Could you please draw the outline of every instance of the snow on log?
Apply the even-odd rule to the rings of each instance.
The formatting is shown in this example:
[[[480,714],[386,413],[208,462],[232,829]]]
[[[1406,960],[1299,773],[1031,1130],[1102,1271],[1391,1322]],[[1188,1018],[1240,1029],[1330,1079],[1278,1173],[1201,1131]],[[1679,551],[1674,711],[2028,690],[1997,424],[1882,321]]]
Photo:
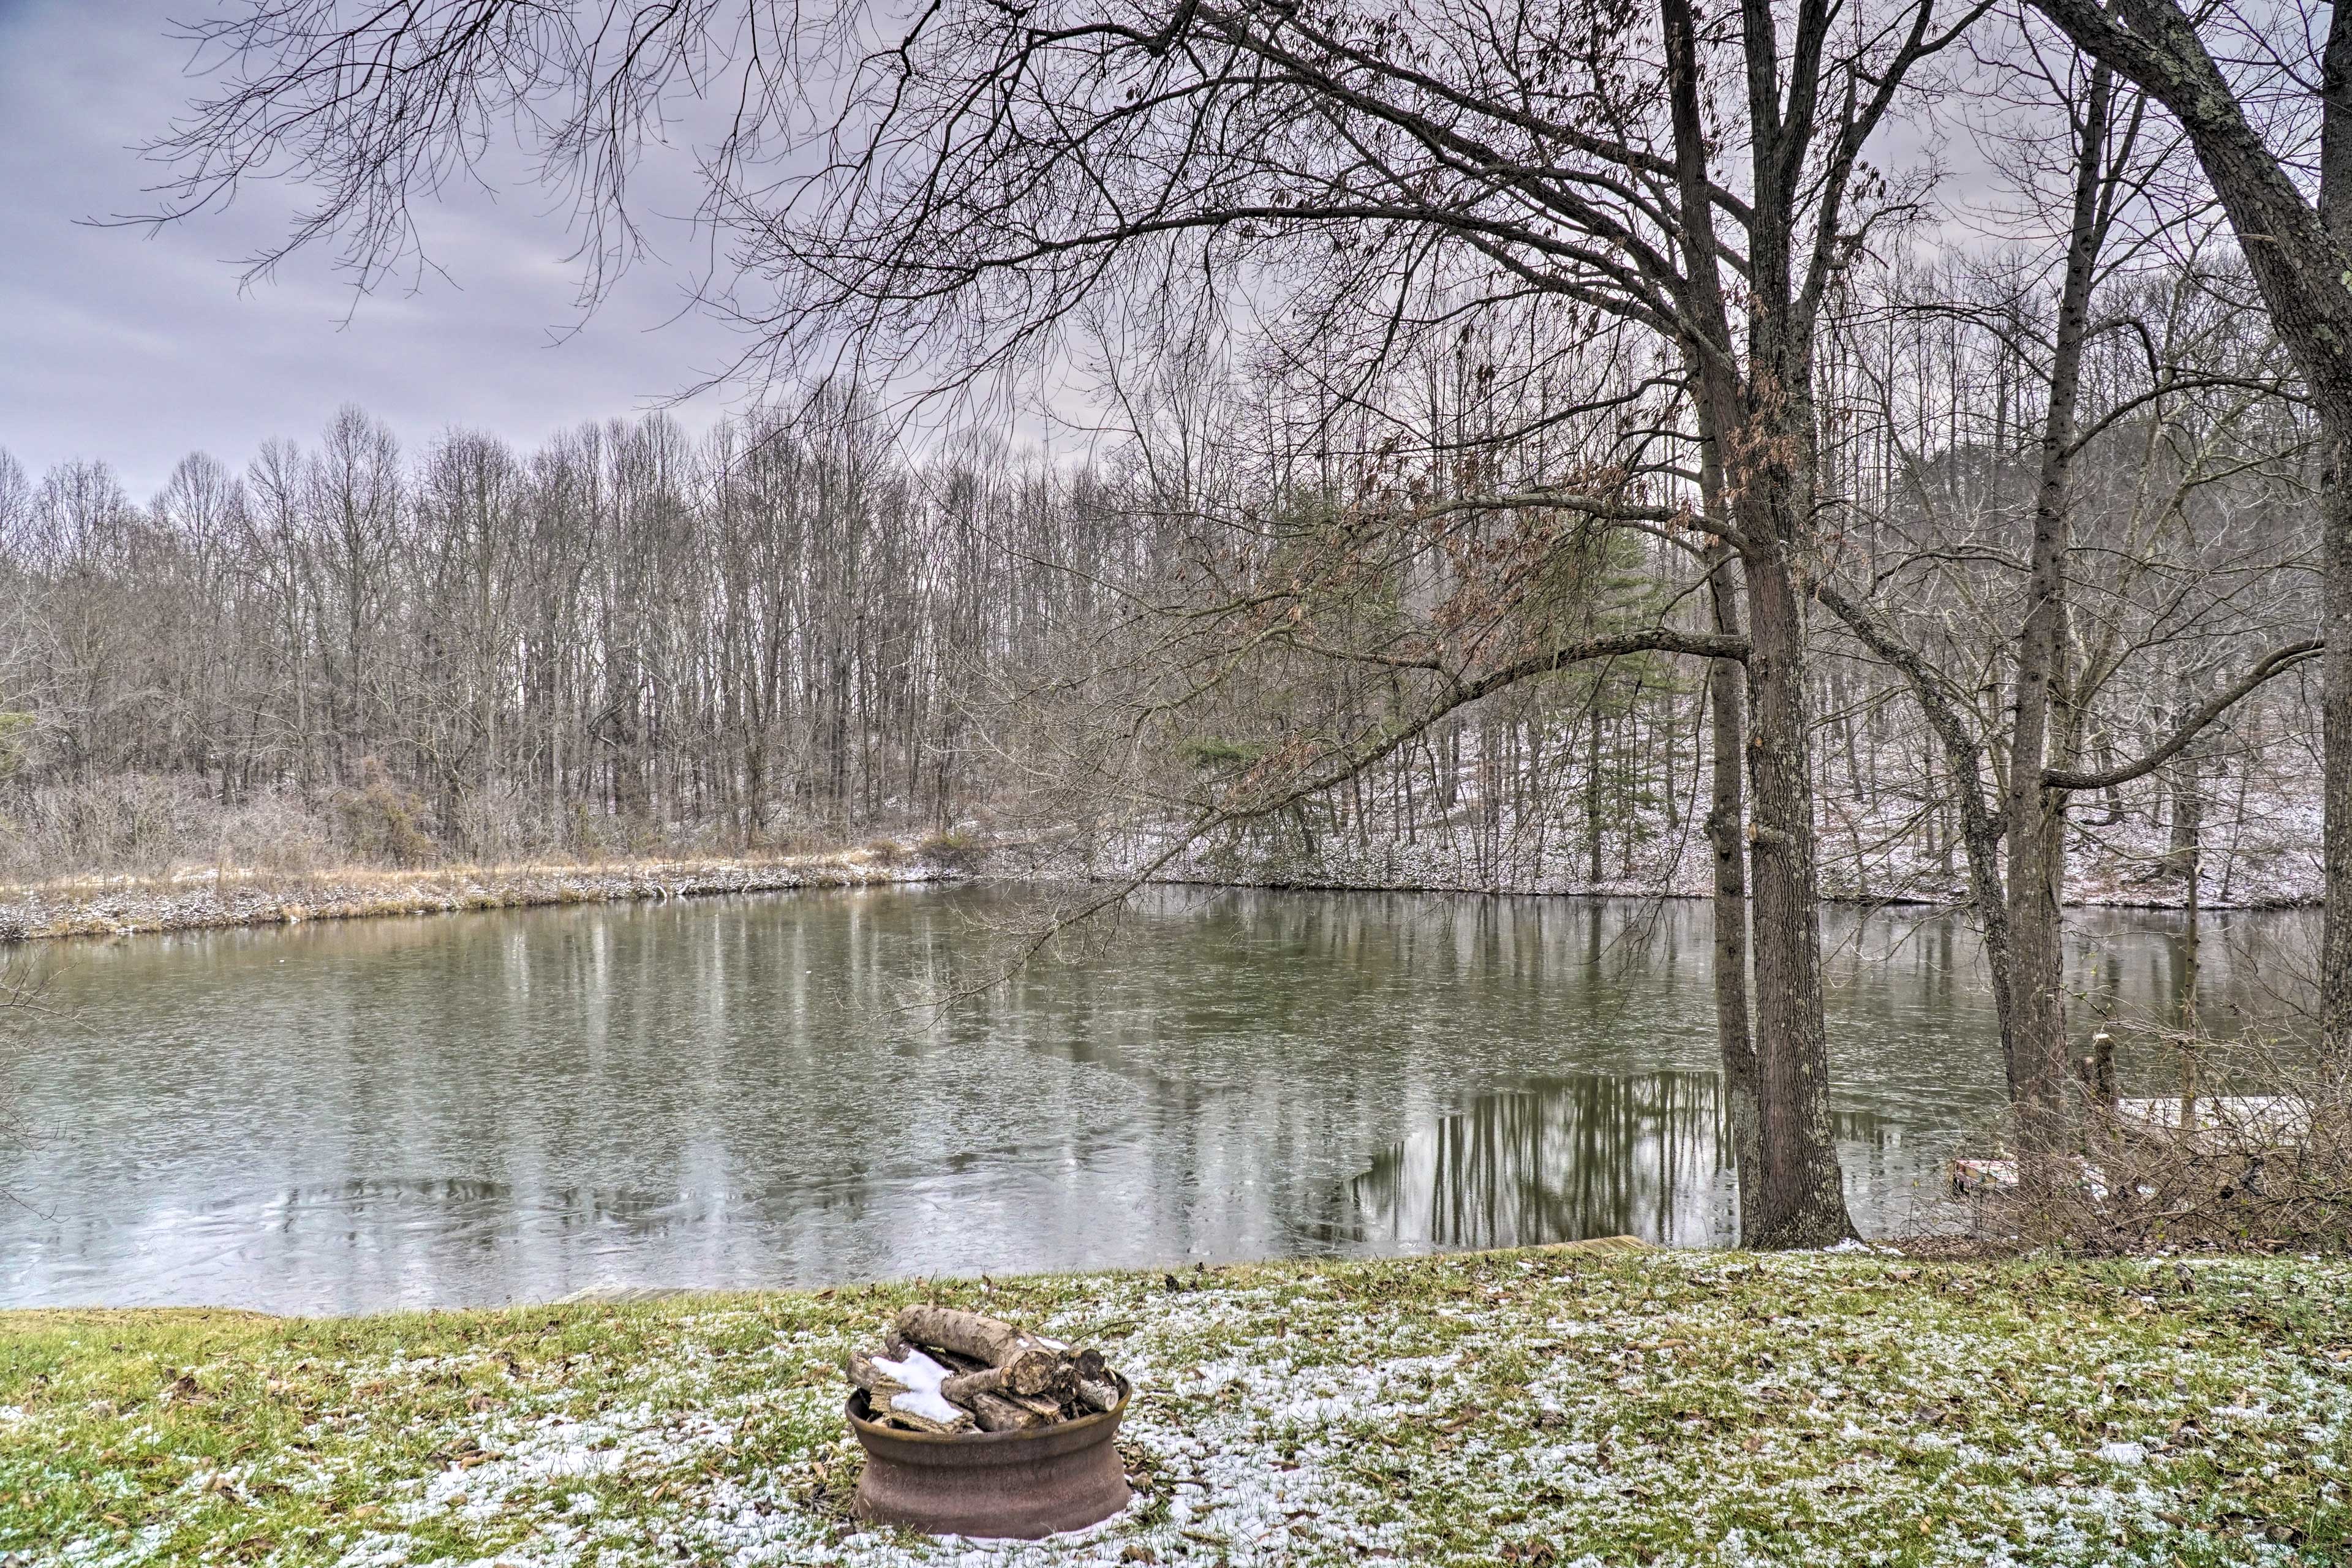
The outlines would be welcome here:
[[[852,1350],[843,1363],[850,1382],[866,1393],[868,1412],[875,1422],[929,1433],[1014,1432],[1075,1420],[1117,1408],[1121,1394],[1120,1383],[1097,1349],[1080,1350],[981,1314],[936,1306],[916,1306],[902,1310],[886,1337],[884,1354]]]
[[[910,1350],[902,1358],[875,1357],[853,1350],[846,1361],[851,1381],[867,1392],[869,1410],[919,1430],[944,1433],[971,1430],[977,1423],[973,1411],[942,1397],[940,1387],[952,1375],[949,1369],[919,1350]]]

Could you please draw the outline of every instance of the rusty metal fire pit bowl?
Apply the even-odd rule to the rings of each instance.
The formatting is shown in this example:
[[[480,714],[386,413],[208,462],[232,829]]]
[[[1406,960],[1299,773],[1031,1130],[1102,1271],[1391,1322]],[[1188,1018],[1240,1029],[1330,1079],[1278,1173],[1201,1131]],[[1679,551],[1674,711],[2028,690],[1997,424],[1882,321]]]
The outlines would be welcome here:
[[[853,1508],[859,1518],[937,1534],[1033,1539],[1093,1525],[1122,1510],[1131,1495],[1114,1440],[1133,1390],[1126,1379],[1118,1377],[1119,1402],[1108,1411],[1026,1430],[947,1436],[903,1431],[868,1422],[866,1394],[857,1390],[848,1399],[846,1416],[867,1457]]]

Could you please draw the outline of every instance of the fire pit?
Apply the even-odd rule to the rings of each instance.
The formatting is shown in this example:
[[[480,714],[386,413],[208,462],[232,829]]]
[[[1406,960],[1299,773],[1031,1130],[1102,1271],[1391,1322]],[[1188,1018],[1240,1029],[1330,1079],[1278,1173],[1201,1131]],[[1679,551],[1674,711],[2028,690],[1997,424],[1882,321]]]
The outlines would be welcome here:
[[[853,1350],[844,1366],[854,1386],[845,1413],[867,1458],[854,1505],[858,1517],[937,1533],[1032,1539],[1090,1525],[1123,1509],[1130,1495],[1114,1439],[1133,1390],[1094,1349],[1078,1350],[992,1318],[944,1307],[914,1305],[900,1311],[879,1355]]]
[[[935,1533],[1033,1539],[1096,1523],[1125,1508],[1131,1495],[1114,1441],[1131,1391],[1120,1377],[1118,1400],[1111,1410],[1073,1420],[1024,1429],[949,1435],[904,1431],[874,1424],[866,1391],[853,1392],[847,1403],[848,1420],[867,1457],[853,1506],[857,1517]]]

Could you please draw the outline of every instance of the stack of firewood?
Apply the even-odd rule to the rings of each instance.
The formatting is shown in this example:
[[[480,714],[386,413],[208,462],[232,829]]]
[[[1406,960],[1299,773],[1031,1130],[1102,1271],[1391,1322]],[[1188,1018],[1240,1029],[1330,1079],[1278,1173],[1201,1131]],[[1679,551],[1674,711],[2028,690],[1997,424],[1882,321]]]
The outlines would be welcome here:
[[[870,1419],[880,1425],[934,1434],[1023,1430],[1111,1410],[1120,1399],[1118,1382],[1096,1349],[1078,1350],[986,1316],[938,1306],[918,1305],[900,1310],[879,1354],[853,1350],[845,1362],[850,1382],[866,1394]]]

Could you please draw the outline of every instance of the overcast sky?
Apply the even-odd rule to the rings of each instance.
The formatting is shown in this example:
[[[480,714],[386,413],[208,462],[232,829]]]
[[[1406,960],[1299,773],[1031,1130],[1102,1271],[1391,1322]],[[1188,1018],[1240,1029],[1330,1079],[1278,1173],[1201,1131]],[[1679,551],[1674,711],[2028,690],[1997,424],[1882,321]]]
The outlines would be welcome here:
[[[520,180],[504,191],[461,189],[420,208],[430,254],[451,275],[357,300],[325,253],[298,258],[274,278],[242,288],[237,260],[283,235],[289,192],[251,187],[234,207],[150,234],[79,221],[144,210],[162,168],[137,154],[205,83],[188,74],[189,47],[173,37],[170,17],[205,15],[219,0],[0,0],[0,444],[35,475],[68,458],[112,463],[136,499],[148,499],[185,453],[201,447],[239,468],[269,437],[311,440],[340,404],[353,402],[389,422],[412,454],[450,426],[480,427],[527,446],[564,426],[649,407],[726,364],[738,342],[718,321],[684,310],[695,257],[691,229],[658,218],[690,208],[696,189],[687,158],[656,154],[632,182],[633,206],[668,254],[634,272],[584,324],[577,316],[567,227],[546,194]],[[1938,123],[1897,125],[1878,154],[1906,169],[1931,156],[1947,170],[1947,198],[1986,184],[1949,110]],[[1060,385],[1024,395],[1055,410],[1060,430],[1072,431],[1084,408]],[[708,395],[676,410],[691,427],[705,427],[727,408],[722,395]],[[1056,445],[1054,430],[1022,423],[1023,437]],[[1950,228],[1928,246],[1966,240]]]
[[[429,244],[456,279],[362,300],[347,326],[352,296],[320,256],[241,292],[236,260],[278,233],[283,210],[266,191],[231,209],[158,235],[79,226],[77,219],[137,210],[158,172],[131,149],[161,130],[197,85],[183,74],[188,50],[169,37],[169,16],[204,14],[208,0],[0,0],[0,442],[34,475],[67,458],[100,458],[114,465],[136,499],[146,500],[183,454],[201,447],[240,468],[265,437],[313,438],[337,405],[355,401],[387,420],[413,450],[451,425],[487,428],[525,444],[579,421],[631,412],[725,361],[731,338],[708,318],[676,321],[691,253],[676,245],[677,268],[642,270],[576,335],[558,340],[574,319],[565,226],[531,188],[460,198],[434,210]],[[709,397],[680,414],[699,426],[722,410]]]

